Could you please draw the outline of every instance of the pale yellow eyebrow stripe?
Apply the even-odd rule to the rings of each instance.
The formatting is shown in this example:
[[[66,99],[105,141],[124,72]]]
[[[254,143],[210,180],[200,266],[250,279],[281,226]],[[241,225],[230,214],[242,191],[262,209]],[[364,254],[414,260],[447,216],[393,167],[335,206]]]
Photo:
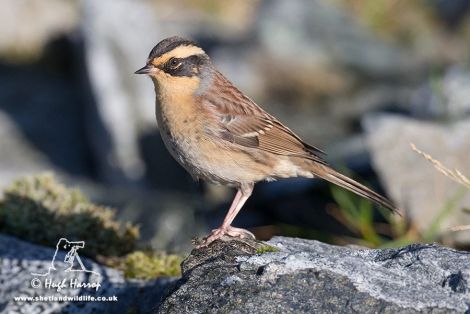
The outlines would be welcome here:
[[[173,57],[178,58],[185,58],[194,55],[201,54],[205,54],[204,50],[199,47],[190,45],[188,46],[179,46],[172,50],[153,60],[152,63],[156,66],[157,66],[164,63]]]

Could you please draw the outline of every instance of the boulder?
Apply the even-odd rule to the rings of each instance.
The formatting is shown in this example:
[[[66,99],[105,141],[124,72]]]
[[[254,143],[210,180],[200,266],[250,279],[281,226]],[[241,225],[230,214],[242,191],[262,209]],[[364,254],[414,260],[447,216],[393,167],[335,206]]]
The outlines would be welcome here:
[[[0,110],[0,158],[1,162],[0,167],[0,191],[21,175],[48,170],[56,170],[46,157],[35,149],[33,145],[27,140],[20,129],[10,117]]]
[[[380,38],[371,30],[361,24],[355,16],[342,7],[323,0],[305,0],[293,2],[287,2],[280,0],[264,1],[259,11],[257,31],[263,48],[276,58],[280,58],[288,66],[300,62],[312,64],[322,62],[328,64],[339,64],[346,67],[352,68],[368,77],[380,78],[389,77],[404,77],[407,73],[410,77],[409,68],[417,69],[416,64],[412,62],[413,56],[407,55],[406,50]]]
[[[434,244],[414,244],[403,248],[374,250],[357,247],[343,247],[330,245],[316,241],[281,237],[276,237],[266,243],[280,251],[261,254],[255,252],[267,251],[255,241],[227,239],[215,242],[207,248],[194,250],[182,265],[183,277],[175,283],[169,294],[155,311],[161,313],[364,313],[461,313],[469,310],[470,291],[467,286],[470,275],[470,252],[461,252]]]
[[[148,313],[160,297],[166,286],[175,279],[165,278],[151,281],[131,280],[126,280],[121,272],[101,265],[81,255],[80,259],[87,271],[64,271],[70,266],[64,262],[67,252],[59,250],[55,256],[55,249],[31,244],[6,235],[0,235],[0,312],[5,313],[57,313],[61,312],[74,313],[119,313],[132,311],[139,313]],[[118,301],[104,302],[67,301],[63,302],[53,301],[40,302],[28,301],[18,301],[14,298],[41,297],[45,298],[64,297],[79,297],[83,298],[100,297],[116,297]],[[64,287],[59,291],[55,288],[46,283],[63,283]],[[78,286],[85,283],[100,285],[98,289]],[[54,256],[55,269],[49,270]],[[71,283],[76,281],[77,285],[72,287]],[[79,269],[78,265],[74,265],[74,269]],[[76,252],[80,255],[80,249]]]
[[[0,235],[0,310],[9,313],[98,313],[312,313],[316,312],[327,313],[349,312],[370,313],[461,313],[469,310],[470,294],[468,283],[470,276],[470,254],[434,244],[414,244],[403,248],[374,250],[358,247],[341,247],[310,240],[276,237],[266,243],[257,241],[231,238],[224,238],[215,242],[208,247],[194,250],[182,264],[183,278],[162,278],[150,281],[132,280],[125,279],[121,272],[101,265],[81,255],[80,260],[87,271],[65,272],[70,265],[64,262],[68,252],[46,247],[31,244],[6,235]],[[40,302],[26,301],[16,301],[15,297],[41,297],[118,297],[116,302],[55,301]],[[100,283],[99,289],[83,287],[76,289],[69,286],[70,279],[82,283]],[[46,279],[53,283],[65,281],[63,289],[46,287]],[[74,264],[74,269],[80,269],[78,264]],[[54,269],[50,269],[54,257]]]
[[[470,206],[470,193],[465,193],[464,188],[435,169],[432,164],[411,149],[410,143],[414,143],[419,149],[427,153],[450,169],[457,169],[465,175],[469,177],[470,161],[469,155],[470,147],[470,119],[464,119],[456,123],[442,124],[434,122],[426,122],[394,115],[383,115],[379,116],[369,116],[364,122],[373,165],[389,195],[398,205],[406,210],[408,215],[420,232],[426,233],[440,215],[450,206],[438,225],[437,234],[443,235],[461,245],[469,245],[470,239],[466,232],[454,233],[449,232],[449,228],[459,225],[470,224],[470,216],[460,209]]]
[[[30,0],[25,2],[19,1],[5,1],[1,4],[3,8],[0,12],[0,19],[1,23],[0,32],[0,55],[5,59],[16,62],[29,60],[38,58],[49,41],[65,33],[72,31],[78,23],[79,17],[78,11],[75,3],[66,1],[56,0],[40,1],[42,0]],[[35,21],[30,23],[25,21]]]

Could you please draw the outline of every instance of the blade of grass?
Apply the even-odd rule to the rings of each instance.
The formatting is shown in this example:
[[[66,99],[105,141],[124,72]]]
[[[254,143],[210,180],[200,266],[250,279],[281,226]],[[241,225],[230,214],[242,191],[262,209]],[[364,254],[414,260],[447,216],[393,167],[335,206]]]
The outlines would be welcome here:
[[[379,245],[384,241],[377,233],[374,228],[373,213],[373,207],[371,202],[361,199],[359,203],[359,219],[361,228],[360,228],[363,238],[371,243],[375,246]]]
[[[339,206],[341,212],[348,222],[350,224],[356,229],[359,229],[358,218],[358,212],[351,196],[349,193],[341,188],[331,185],[331,192],[334,199]]]

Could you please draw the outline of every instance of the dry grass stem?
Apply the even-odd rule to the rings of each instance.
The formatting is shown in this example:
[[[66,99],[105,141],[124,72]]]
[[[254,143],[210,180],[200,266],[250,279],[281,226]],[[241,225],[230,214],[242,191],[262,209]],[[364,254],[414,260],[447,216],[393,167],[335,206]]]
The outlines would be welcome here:
[[[462,231],[470,230],[470,225],[464,225],[460,226],[457,226],[450,228],[450,230],[455,232]]]
[[[456,169],[453,171],[444,166],[441,162],[433,158],[433,157],[426,153],[420,150],[412,143],[410,143],[411,148],[416,152],[422,156],[427,160],[440,172],[454,181],[464,186],[469,189],[470,189],[470,180],[466,177],[459,171]]]
[[[417,148],[414,143],[410,143],[411,148],[416,152],[422,156],[427,160],[432,163],[435,168],[440,172],[454,181],[460,184],[469,189],[470,189],[470,180],[466,177],[458,170],[456,169],[453,171],[444,166],[441,162],[435,159],[430,155],[425,153]],[[455,226],[449,229],[454,232],[470,230],[470,225],[461,225]]]

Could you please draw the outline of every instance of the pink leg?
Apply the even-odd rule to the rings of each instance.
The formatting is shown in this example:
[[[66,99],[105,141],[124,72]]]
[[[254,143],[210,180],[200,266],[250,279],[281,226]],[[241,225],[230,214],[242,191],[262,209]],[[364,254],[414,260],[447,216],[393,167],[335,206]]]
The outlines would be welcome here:
[[[198,248],[206,246],[224,235],[229,235],[229,236],[246,238],[248,237],[255,238],[253,234],[246,230],[232,227],[231,224],[249,197],[250,197],[253,190],[253,185],[243,189],[238,189],[237,193],[232,203],[228,212],[225,217],[222,225],[218,228],[213,230],[211,234],[203,240],[201,244],[197,246]]]

